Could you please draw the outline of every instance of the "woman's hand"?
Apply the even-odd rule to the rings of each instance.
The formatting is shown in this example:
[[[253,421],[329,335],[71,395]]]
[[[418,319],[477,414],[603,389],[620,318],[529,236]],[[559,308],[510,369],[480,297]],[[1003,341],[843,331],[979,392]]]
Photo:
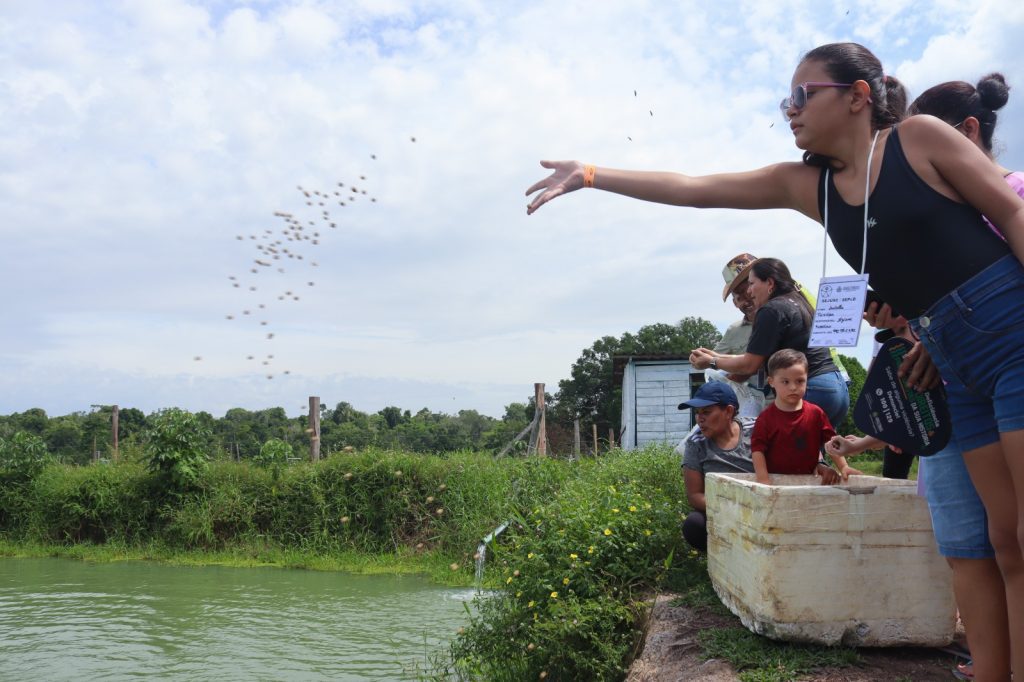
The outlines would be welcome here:
[[[689,357],[689,360],[692,367],[696,369],[706,369],[711,366],[711,361],[716,358],[716,356],[713,351],[705,348],[697,348],[692,351]]]
[[[941,381],[941,377],[938,369],[933,362],[926,348],[921,342],[917,340],[911,350],[906,353],[898,371],[899,376],[904,379],[910,387],[918,391],[930,390],[938,386]]]
[[[887,304],[882,304],[880,308],[875,302],[869,304],[863,315],[864,320],[871,326],[877,329],[891,329],[895,331],[902,327],[906,327],[908,323],[904,316],[894,315],[891,307]]]
[[[845,457],[860,454],[861,450],[857,449],[856,445],[857,437],[852,435],[842,436],[836,435],[826,443],[825,448],[826,452],[831,456],[840,456]]]
[[[580,161],[541,161],[542,167],[554,170],[552,174],[532,185],[526,192],[527,197],[539,190],[544,190],[530,202],[527,208],[528,215],[532,214],[542,205],[559,196],[583,188],[584,166]]]

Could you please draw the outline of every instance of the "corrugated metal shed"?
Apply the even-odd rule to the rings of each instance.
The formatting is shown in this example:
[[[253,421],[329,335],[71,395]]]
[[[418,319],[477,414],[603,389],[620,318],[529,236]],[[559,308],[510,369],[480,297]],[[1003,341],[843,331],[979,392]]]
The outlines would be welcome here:
[[[691,410],[678,410],[679,403],[688,399],[704,379],[702,370],[692,370],[687,356],[647,355],[643,356],[621,356],[613,358],[613,381],[622,381],[621,447],[628,450],[653,442],[679,443],[693,426]]]

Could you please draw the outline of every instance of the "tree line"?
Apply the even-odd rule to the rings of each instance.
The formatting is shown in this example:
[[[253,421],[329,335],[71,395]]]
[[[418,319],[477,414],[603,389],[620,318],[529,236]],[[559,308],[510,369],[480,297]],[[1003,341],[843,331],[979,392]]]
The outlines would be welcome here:
[[[390,405],[374,413],[361,412],[348,402],[321,406],[321,451],[324,456],[340,450],[372,447],[428,453],[474,450],[498,452],[533,419],[536,403],[531,395],[526,401],[509,403],[498,419],[469,409],[451,415],[424,408],[416,412]],[[549,449],[557,454],[573,451],[573,421],[578,419],[587,431],[594,423],[605,440],[609,429],[620,432],[621,386],[612,385],[612,361],[616,355],[686,354],[697,346],[711,347],[721,338],[717,329],[707,319],[687,317],[674,324],[658,323],[641,327],[637,332],[599,338],[572,364],[569,377],[559,382],[556,394],[546,396]],[[0,439],[9,443],[17,433],[27,433],[43,441],[50,456],[67,463],[84,464],[98,451],[103,458],[112,455],[111,423],[112,406],[93,406],[93,410],[52,417],[39,407],[0,417]],[[195,413],[204,435],[206,452],[232,459],[257,459],[263,445],[274,438],[288,444],[294,456],[303,456],[309,449],[308,416],[288,417],[283,407],[259,410],[231,409],[220,419],[206,412]],[[119,410],[119,446],[128,453],[143,446],[161,412],[147,414],[136,408],[122,406]],[[855,359],[843,357],[854,379],[850,398],[855,399],[865,371]]]

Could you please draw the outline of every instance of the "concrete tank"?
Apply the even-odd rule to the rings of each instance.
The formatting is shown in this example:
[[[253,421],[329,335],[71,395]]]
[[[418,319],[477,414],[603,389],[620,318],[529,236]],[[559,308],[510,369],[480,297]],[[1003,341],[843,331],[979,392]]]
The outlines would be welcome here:
[[[777,640],[851,646],[942,646],[952,642],[956,613],[950,569],[936,549],[926,502],[916,494],[916,482],[855,475],[843,486],[820,486],[814,476],[772,475],[772,485],[757,484],[753,474],[709,474],[705,482],[708,519],[708,567],[713,586],[721,600],[751,631]]]

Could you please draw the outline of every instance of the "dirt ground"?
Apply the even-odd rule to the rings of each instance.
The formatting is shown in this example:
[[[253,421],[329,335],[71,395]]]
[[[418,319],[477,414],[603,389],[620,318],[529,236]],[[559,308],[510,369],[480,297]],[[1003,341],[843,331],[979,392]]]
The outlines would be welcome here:
[[[676,595],[661,595],[657,599],[650,617],[643,650],[630,669],[626,682],[734,682],[740,678],[728,662],[721,660],[705,660],[697,640],[698,633],[705,629],[736,626],[736,619],[708,613],[699,613],[687,607],[669,605]],[[823,668],[793,679],[803,682],[875,682],[901,680],[917,682],[953,681],[952,669],[957,661],[954,656],[937,649],[902,647],[898,648],[866,648],[858,650],[864,662],[858,666],[839,668]]]

